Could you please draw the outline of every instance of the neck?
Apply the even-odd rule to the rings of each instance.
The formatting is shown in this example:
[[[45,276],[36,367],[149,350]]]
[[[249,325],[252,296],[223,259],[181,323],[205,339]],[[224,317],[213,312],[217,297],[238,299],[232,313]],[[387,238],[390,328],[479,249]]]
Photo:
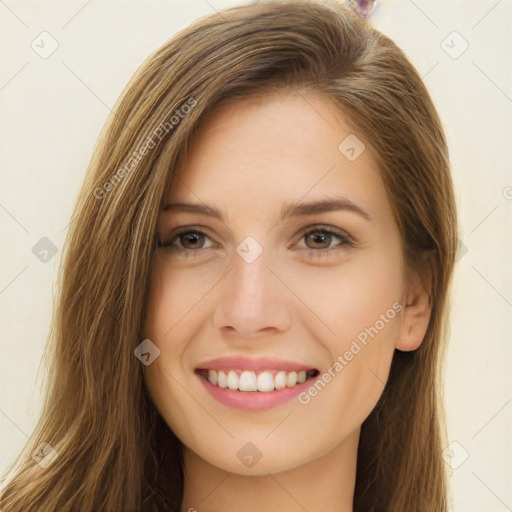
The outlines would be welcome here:
[[[246,512],[254,512],[264,510],[268,512],[299,512],[319,510],[323,512],[352,512],[355,483],[357,456],[360,429],[357,429],[329,452],[309,462],[284,472],[259,476],[247,476],[230,473],[210,464],[186,447],[184,453],[184,490],[181,512],[212,512],[216,511],[231,512],[242,510]]]

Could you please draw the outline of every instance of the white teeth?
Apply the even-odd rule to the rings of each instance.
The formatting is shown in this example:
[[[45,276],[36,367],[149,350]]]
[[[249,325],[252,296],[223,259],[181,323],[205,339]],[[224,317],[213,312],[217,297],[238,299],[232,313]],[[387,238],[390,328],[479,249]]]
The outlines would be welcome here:
[[[294,371],[287,373],[286,383],[287,387],[292,387],[296,385],[297,379],[297,373]]]
[[[276,390],[282,389],[286,387],[286,372],[284,371],[279,371],[274,378],[274,385]]]
[[[304,382],[315,374],[313,372],[304,370],[287,372],[283,371],[271,372],[273,371],[264,371],[256,375],[256,372],[247,370],[241,371],[230,370],[226,375],[226,371],[212,369],[205,371],[205,376],[212,385],[233,390],[237,390],[245,392],[269,392],[295,386]]]
[[[230,370],[227,377],[227,385],[229,389],[234,390],[238,390],[239,386],[239,379],[235,371],[231,370]]]
[[[264,392],[273,391],[274,389],[274,379],[270,371],[264,371],[258,375],[257,380],[257,385],[258,391]]]
[[[218,384],[217,385],[222,388],[226,388],[227,386],[227,378],[226,374],[222,371],[219,371],[217,375],[218,380]]]
[[[240,376],[239,381],[239,391],[255,391],[258,389],[257,384],[257,379],[255,373],[251,371],[243,371]]]
[[[217,385],[218,381],[217,372],[216,370],[209,370],[208,373],[208,379],[211,384],[216,385]]]

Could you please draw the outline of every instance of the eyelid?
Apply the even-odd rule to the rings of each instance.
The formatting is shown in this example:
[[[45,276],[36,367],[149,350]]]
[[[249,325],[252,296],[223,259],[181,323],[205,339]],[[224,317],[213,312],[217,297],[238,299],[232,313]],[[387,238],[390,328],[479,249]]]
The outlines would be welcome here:
[[[317,223],[315,224],[311,224],[301,228],[302,229],[298,230],[294,236],[294,240],[295,238],[300,235],[299,240],[311,232],[320,231],[326,232],[341,239],[345,239],[347,243],[356,244],[356,240],[349,233],[342,229],[328,224],[322,224]],[[294,242],[294,246],[295,244],[298,242]]]
[[[212,237],[209,233],[211,232],[210,228],[203,225],[196,224],[192,225],[188,225],[178,226],[169,230],[166,228],[162,228],[160,231],[166,234],[165,237],[159,237],[160,239],[164,238],[169,241],[170,241],[177,237],[177,236],[190,231],[195,232],[199,232],[204,234],[212,238]]]

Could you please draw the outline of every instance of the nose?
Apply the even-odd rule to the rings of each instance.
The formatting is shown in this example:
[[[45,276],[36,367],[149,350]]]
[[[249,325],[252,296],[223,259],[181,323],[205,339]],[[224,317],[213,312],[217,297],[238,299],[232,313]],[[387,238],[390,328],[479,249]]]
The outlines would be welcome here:
[[[213,316],[214,327],[222,331],[224,335],[250,339],[270,334],[284,332],[289,329],[292,323],[292,302],[290,296],[282,282],[276,276],[276,272],[267,267],[269,262],[264,252],[255,261],[248,263],[236,254],[234,256],[234,266],[223,280],[221,289]]]

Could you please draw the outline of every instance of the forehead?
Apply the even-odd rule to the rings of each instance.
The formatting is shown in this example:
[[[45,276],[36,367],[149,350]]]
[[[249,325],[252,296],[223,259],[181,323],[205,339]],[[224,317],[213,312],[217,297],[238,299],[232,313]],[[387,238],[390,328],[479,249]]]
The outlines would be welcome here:
[[[237,215],[246,213],[254,215],[256,211],[276,211],[284,203],[335,194],[345,196],[359,203],[366,203],[369,211],[387,207],[387,196],[369,145],[361,136],[357,137],[334,109],[333,103],[318,95],[288,92],[272,95],[266,98],[239,100],[217,109],[208,117],[191,146],[189,157],[178,169],[167,198],[168,202],[201,202],[218,206],[228,217],[233,214],[229,209],[238,209]],[[353,146],[357,158],[353,158],[353,152],[346,153]]]

